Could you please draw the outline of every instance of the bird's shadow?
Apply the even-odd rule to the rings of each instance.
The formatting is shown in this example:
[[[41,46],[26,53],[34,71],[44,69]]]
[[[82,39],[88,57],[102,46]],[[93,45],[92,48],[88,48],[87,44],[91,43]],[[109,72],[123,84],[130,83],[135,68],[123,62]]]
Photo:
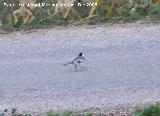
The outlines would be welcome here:
[[[68,71],[69,73],[73,73],[84,72],[88,70],[88,68],[83,66],[83,67],[72,68],[71,70],[71,67]]]

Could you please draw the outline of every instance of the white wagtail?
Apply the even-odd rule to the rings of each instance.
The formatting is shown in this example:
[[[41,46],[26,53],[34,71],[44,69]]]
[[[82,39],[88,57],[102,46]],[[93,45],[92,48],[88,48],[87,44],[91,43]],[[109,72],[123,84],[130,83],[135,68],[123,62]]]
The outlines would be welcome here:
[[[79,65],[86,60],[84,56],[83,57],[83,53],[79,53],[79,55],[72,61],[63,65],[64,66],[71,64],[75,66],[76,69],[78,65]]]

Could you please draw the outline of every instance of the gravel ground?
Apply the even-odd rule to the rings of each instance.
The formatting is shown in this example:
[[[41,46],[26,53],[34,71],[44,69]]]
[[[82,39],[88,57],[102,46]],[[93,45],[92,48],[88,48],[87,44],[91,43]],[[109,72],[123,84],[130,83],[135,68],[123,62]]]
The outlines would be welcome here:
[[[101,25],[73,27],[58,27],[51,29],[41,30],[37,30],[34,32],[16,32],[6,35],[0,35],[0,109],[18,107],[19,110],[34,111],[48,111],[49,109],[58,110],[58,109],[83,110],[89,108],[100,108],[113,107],[119,105],[127,106],[128,104],[132,104],[132,106],[143,103],[150,102],[160,101],[160,32],[160,24],[145,24],[134,23],[130,24]],[[72,60],[80,52],[84,52],[87,60],[77,71],[72,65],[64,67],[62,65],[67,62]]]

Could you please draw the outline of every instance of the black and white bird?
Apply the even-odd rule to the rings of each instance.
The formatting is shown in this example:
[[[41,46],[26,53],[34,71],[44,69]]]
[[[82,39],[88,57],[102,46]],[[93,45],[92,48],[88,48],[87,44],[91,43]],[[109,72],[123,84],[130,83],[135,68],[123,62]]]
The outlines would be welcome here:
[[[79,55],[72,61],[63,65],[64,66],[71,64],[74,65],[75,68],[77,68],[77,66],[78,66],[86,60],[84,56],[82,55],[85,53],[79,53]]]

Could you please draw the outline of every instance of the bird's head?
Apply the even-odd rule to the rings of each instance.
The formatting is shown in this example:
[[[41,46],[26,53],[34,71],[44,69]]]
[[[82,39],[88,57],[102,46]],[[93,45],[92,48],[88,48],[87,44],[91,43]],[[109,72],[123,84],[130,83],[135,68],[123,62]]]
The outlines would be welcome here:
[[[79,56],[83,56],[83,53],[79,53]]]

